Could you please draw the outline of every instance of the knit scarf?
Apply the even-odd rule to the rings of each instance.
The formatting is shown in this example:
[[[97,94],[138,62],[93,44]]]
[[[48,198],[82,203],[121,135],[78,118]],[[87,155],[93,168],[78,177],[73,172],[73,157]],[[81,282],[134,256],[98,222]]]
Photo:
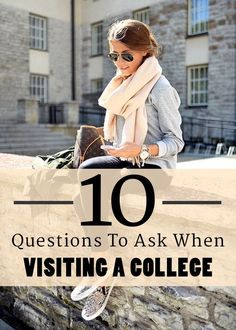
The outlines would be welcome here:
[[[145,59],[145,60],[134,73],[125,80],[120,70],[118,68],[115,76],[111,80],[104,90],[98,101],[99,105],[106,108],[106,112],[104,124],[104,137],[106,140],[117,141],[116,122],[116,115],[124,117],[125,121],[122,133],[121,144],[132,143],[143,144],[148,130],[145,102],[151,90],[162,74],[162,69],[157,59],[153,56],[152,56]]]

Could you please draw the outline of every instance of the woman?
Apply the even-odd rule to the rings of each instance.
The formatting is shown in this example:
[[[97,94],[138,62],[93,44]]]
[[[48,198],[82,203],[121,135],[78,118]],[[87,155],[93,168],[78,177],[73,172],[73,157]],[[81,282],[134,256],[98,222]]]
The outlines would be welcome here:
[[[157,59],[159,46],[147,25],[137,20],[127,19],[115,23],[109,28],[108,37],[110,52],[108,56],[113,62],[117,69],[116,75],[111,80],[98,100],[99,104],[106,109],[106,113],[104,125],[104,138],[113,142],[113,147],[106,147],[108,155],[89,159],[82,163],[80,168],[148,168],[175,168],[178,154],[184,146],[180,125],[181,119],[178,109],[180,104],[180,99],[176,91],[162,73],[162,69]],[[71,295],[73,300],[79,300],[89,296],[82,312],[83,319],[90,320],[98,316],[104,310],[112,287],[76,287]]]

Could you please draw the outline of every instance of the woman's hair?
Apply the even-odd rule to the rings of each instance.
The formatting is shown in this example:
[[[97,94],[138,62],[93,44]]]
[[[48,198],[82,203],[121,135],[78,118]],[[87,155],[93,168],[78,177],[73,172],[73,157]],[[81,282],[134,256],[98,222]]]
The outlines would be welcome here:
[[[130,49],[134,50],[147,51],[147,55],[144,57],[146,58],[150,56],[154,56],[158,57],[161,52],[161,48],[150,30],[149,26],[142,22],[137,20],[131,19],[127,19],[119,21],[112,24],[108,32],[108,41],[114,40],[118,40],[127,45]]]

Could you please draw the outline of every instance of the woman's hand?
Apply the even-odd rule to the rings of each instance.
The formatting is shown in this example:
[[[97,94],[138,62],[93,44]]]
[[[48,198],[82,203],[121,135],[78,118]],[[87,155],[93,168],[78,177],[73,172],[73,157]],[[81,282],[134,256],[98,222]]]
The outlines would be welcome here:
[[[119,148],[115,148],[109,149],[107,151],[108,155],[118,157],[131,158],[136,157],[140,154],[141,148],[141,146],[137,144],[133,143],[125,143],[127,144],[120,145],[120,147]]]

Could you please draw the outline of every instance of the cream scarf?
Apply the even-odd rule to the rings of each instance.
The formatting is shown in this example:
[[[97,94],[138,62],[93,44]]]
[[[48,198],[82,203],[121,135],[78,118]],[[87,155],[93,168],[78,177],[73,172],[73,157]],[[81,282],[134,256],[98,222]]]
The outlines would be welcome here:
[[[115,142],[117,138],[116,127],[116,114],[124,117],[125,121],[122,134],[121,144],[130,143],[143,144],[148,130],[147,123],[147,115],[145,106],[145,102],[151,90],[162,74],[162,69],[157,59],[153,56],[146,59],[139,67],[136,72],[125,80],[124,79],[121,72],[117,69],[117,73],[111,80],[103,92],[98,101],[99,105],[107,109],[104,124],[104,138]]]

